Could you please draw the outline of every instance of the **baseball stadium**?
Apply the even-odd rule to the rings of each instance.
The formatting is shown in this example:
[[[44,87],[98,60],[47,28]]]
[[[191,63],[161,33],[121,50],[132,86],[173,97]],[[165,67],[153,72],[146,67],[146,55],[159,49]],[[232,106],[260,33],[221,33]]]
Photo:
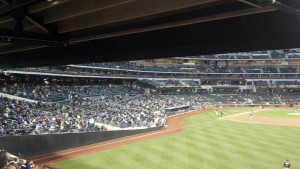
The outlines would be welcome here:
[[[0,0],[0,169],[174,169],[269,169],[273,168],[292,169],[300,168],[300,134],[300,35],[300,3],[290,0],[185,0],[173,0],[169,2],[157,0],[89,0],[82,1],[78,0]]]

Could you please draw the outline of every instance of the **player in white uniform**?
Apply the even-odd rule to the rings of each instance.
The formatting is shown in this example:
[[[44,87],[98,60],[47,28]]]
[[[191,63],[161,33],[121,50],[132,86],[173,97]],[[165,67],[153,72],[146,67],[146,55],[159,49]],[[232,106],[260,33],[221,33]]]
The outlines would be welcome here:
[[[286,169],[290,169],[291,165],[288,159],[283,163],[283,167],[281,168]]]

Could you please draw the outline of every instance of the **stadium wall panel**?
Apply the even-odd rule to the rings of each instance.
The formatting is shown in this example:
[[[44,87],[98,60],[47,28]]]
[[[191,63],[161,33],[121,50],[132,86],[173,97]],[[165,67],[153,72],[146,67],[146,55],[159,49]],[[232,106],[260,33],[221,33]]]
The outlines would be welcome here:
[[[71,148],[82,146],[95,143],[106,141],[123,137],[143,133],[158,130],[162,128],[162,126],[158,126],[160,127],[146,128],[148,129],[126,130],[110,131],[96,132],[76,133],[54,134],[37,135],[15,136],[10,136],[0,137],[0,149],[6,150],[12,154],[17,155],[21,154],[22,156],[26,157],[44,154]]]

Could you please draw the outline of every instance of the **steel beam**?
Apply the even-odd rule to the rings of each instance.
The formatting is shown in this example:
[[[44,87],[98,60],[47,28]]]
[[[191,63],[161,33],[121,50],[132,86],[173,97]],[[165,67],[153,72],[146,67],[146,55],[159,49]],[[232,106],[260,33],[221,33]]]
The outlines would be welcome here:
[[[6,46],[11,44],[9,43],[0,43],[0,47],[2,46]]]
[[[2,24],[13,21],[14,19],[13,18],[9,16],[5,16],[5,17],[0,18],[0,24]]]
[[[29,13],[35,13],[40,12],[47,9],[51,8],[55,6],[60,5],[63,3],[65,3],[71,0],[60,0],[58,1],[54,1],[56,2],[47,1],[36,4],[33,5],[28,8]]]
[[[9,5],[9,3],[5,0],[0,0],[1,3],[5,5]]]
[[[116,51],[113,53],[100,53],[101,46],[95,44],[93,45],[65,48],[46,48],[29,51],[25,51],[21,53],[16,53],[0,55],[0,64],[10,64],[7,66],[14,67],[35,66],[65,64],[73,64],[97,62],[110,62],[130,60],[150,59],[159,58],[190,56],[198,55],[215,54],[253,51],[279,49],[296,48],[300,45],[299,33],[296,34],[274,35],[241,39],[230,40],[207,43],[200,43],[188,45],[182,45],[174,47],[153,48],[135,51]],[[22,58],[27,58],[24,62]],[[86,51],[84,52],[78,52],[80,51]]]
[[[280,2],[275,0],[275,1],[272,2],[272,5],[279,10],[287,13],[295,14],[299,14],[300,12],[300,10],[290,6],[284,4]]]
[[[234,11],[225,13],[208,16],[203,17],[184,20],[166,23],[158,25],[151,26],[134,29],[127,30],[123,31],[94,35],[95,36],[85,37],[76,39],[72,39],[71,38],[70,43],[76,43],[86,41],[101,39],[109,38],[113,37],[126,35],[139,33],[144,32],[159,30],[164,29],[172,28],[180,26],[189,25],[200,23],[209,22],[218,20],[231,18],[236,17],[261,13],[274,11],[277,10],[275,7],[269,6],[270,7],[258,8],[253,8],[241,10]]]
[[[29,12],[26,12],[26,13],[24,17],[26,19],[33,24],[39,28],[46,33],[55,33],[57,32],[56,28],[46,25],[43,23],[43,19],[35,14],[26,14]],[[8,5],[12,4],[6,0],[0,0],[3,4]],[[16,16],[13,14],[10,16],[12,17],[17,20],[18,20]],[[27,11],[27,9],[25,10],[26,11]]]
[[[248,0],[238,0],[238,1],[251,6],[254,7],[258,8],[262,8],[263,7],[259,5],[251,2]]]
[[[3,42],[13,42],[14,39],[26,41],[27,40],[39,42],[59,42],[59,38],[54,36],[50,36],[49,34],[37,33],[21,31],[22,32],[17,32],[13,30],[4,29],[0,29],[0,38],[1,38]]]
[[[21,0],[23,1],[18,1],[14,3],[12,3],[1,8],[0,9],[0,18],[4,16],[11,15],[11,14],[16,12],[16,11],[25,9],[30,5],[44,1],[45,0]]]
[[[26,16],[25,14],[25,19],[26,19],[39,28],[46,33],[57,33],[57,29],[55,27],[47,25],[43,23],[43,19],[38,16],[34,14],[27,14]]]
[[[59,33],[64,33],[83,29],[90,28],[97,26],[103,26],[111,24],[125,23],[129,23],[147,19],[152,19],[158,17],[166,16],[178,13],[178,11],[203,5],[216,2],[224,3],[225,2],[231,2],[233,1],[215,0],[170,0],[166,1],[156,0],[140,0],[124,4],[120,7],[121,6],[116,6],[99,10],[95,10],[94,12],[90,13],[83,14],[73,18],[69,18],[65,20],[57,21],[56,22]],[[48,16],[45,15],[44,18],[45,23],[48,23],[50,15]],[[51,12],[59,12],[55,10]]]
[[[19,52],[30,50],[38,49],[46,47],[45,45],[33,45],[35,46],[20,47],[13,47],[12,49],[6,50],[1,50],[0,55],[7,54],[9,54]]]
[[[49,9],[45,11],[40,12],[40,15],[44,17],[44,22],[47,24],[55,22],[72,18],[90,13],[94,13],[94,12],[102,10],[119,6],[135,1],[137,0],[86,0],[83,4],[81,0],[73,0],[65,3],[61,4],[58,6],[53,6]],[[33,12],[29,10],[29,14]],[[67,11],[65,10],[68,9]]]

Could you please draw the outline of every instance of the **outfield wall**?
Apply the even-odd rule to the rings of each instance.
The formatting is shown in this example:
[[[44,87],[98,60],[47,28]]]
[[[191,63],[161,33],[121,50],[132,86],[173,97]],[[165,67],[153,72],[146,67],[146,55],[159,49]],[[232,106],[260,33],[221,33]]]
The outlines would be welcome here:
[[[16,155],[20,154],[25,157],[34,156],[66,149],[82,146],[86,145],[123,137],[143,133],[158,130],[164,127],[159,125],[158,127],[154,127],[145,129],[131,130],[106,131],[100,132],[71,133],[59,134],[32,135],[22,136],[10,136],[0,137],[0,149],[6,150],[12,154]]]
[[[105,131],[99,132],[68,133],[60,134],[31,135],[19,136],[8,136],[0,137],[0,149],[3,149],[15,155],[21,154],[22,156],[26,157],[44,154],[58,151],[66,149],[73,148],[90,144],[106,141],[123,137],[153,131],[163,128],[163,126],[156,127],[144,129],[126,130]],[[234,104],[236,105],[224,105],[223,104],[224,108],[237,107],[258,107],[258,105],[243,105],[243,106]],[[263,105],[266,107],[292,107],[289,105]],[[210,105],[209,108],[215,108],[215,105]],[[175,114],[178,115],[178,113]]]

